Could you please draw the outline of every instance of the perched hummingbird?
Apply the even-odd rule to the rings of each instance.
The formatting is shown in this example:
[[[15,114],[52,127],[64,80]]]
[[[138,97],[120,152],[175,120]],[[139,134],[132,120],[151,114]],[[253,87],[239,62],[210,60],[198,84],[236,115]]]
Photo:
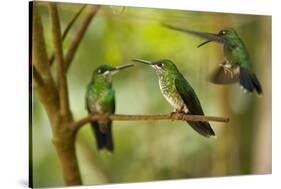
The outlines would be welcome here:
[[[97,68],[93,73],[91,81],[87,87],[86,98],[86,108],[89,114],[102,113],[109,113],[111,114],[115,112],[115,91],[112,86],[112,76],[116,73],[123,69],[133,66],[133,64],[128,64],[120,66],[115,67],[108,65],[102,65]],[[108,150],[113,152],[114,147],[113,143],[112,134],[112,121],[92,121],[91,123],[93,132],[95,133],[97,147],[99,150],[104,148]]]
[[[262,94],[262,89],[261,85],[254,72],[252,71],[250,58],[246,47],[236,31],[232,28],[226,28],[222,30],[217,34],[202,32],[194,31],[186,29],[179,28],[165,24],[163,25],[171,29],[191,34],[208,40],[197,46],[200,47],[210,42],[215,41],[220,43],[224,45],[224,60],[214,72],[211,78],[211,81],[216,84],[229,84],[234,83],[239,81],[241,86],[247,91],[252,92],[255,90],[258,94]]]
[[[133,61],[149,65],[153,67],[159,79],[159,83],[160,89],[163,95],[168,102],[174,109],[175,112],[197,115],[204,115],[201,105],[197,96],[194,90],[183,76],[178,70],[175,64],[170,60],[166,59],[153,62],[137,59],[133,59]],[[197,122],[187,121],[193,129],[203,136],[207,137],[211,136],[215,136],[215,134],[208,122]]]

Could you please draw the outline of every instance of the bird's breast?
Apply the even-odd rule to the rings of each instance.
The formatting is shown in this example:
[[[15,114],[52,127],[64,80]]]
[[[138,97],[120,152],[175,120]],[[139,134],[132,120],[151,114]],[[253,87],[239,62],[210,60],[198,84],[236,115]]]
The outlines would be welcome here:
[[[177,90],[175,86],[175,84],[174,80],[164,79],[160,79],[159,81],[159,85],[161,92],[162,93],[164,97],[172,107],[178,111],[182,111],[187,112],[188,110],[182,99]]]
[[[94,91],[91,95],[89,95],[87,100],[88,102],[88,106],[93,114],[93,112],[100,113],[104,113],[108,112],[107,106],[106,105],[107,103],[106,98],[108,95],[108,90],[104,90],[97,92],[98,91]]]

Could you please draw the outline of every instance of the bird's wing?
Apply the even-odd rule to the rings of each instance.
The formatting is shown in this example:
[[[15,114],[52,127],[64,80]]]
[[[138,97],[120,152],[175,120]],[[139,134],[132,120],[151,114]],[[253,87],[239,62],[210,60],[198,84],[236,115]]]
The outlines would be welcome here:
[[[103,111],[110,113],[114,113],[115,111],[115,91],[112,87],[108,92],[106,100],[102,103],[104,103],[105,110]]]
[[[190,114],[197,115],[204,115],[201,105],[195,93],[191,87],[188,83],[184,78],[185,77],[181,76],[175,80],[175,85],[177,90],[182,98],[188,109]],[[215,136],[215,133],[208,122],[204,122],[198,121],[200,122],[187,121],[192,128],[201,135],[206,137]]]
[[[196,115],[204,115],[201,105],[194,91],[187,81],[182,76],[175,79],[175,85],[178,92],[183,100],[189,111],[189,113]]]
[[[234,83],[239,81],[240,67],[240,66],[236,64],[237,65],[232,65],[232,67],[227,69],[222,66],[221,65],[216,68],[213,72],[210,77],[210,81],[213,83],[218,84],[229,84]]]
[[[87,109],[88,113],[91,113],[90,102],[91,104],[90,100],[91,90],[91,85],[90,83],[87,87],[87,89],[85,97],[85,108]]]
[[[115,113],[116,104],[115,99],[114,97],[112,105],[112,112],[110,113]]]

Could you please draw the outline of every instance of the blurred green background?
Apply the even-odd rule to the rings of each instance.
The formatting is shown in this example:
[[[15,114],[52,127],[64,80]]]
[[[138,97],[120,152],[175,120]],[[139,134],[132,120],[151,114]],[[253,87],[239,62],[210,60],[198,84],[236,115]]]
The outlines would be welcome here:
[[[230,117],[230,123],[211,123],[216,133],[216,138],[204,138],[191,129],[184,121],[141,121],[113,122],[115,149],[114,154],[104,151],[97,152],[95,141],[90,126],[86,125],[79,131],[76,144],[78,159],[84,185],[94,184],[190,178],[234,175],[271,173],[271,23],[271,17],[251,15],[215,13],[128,7],[102,6],[90,25],[80,45],[74,60],[68,73],[69,93],[72,112],[76,120],[86,117],[85,98],[86,87],[90,80],[93,70],[101,64],[108,64],[117,65],[131,63],[131,59],[136,58],[155,60],[166,58],[173,60],[197,93],[206,115]],[[210,72],[223,60],[222,46],[213,42],[201,48],[195,48],[202,40],[193,36],[170,30],[161,26],[161,22],[167,23],[189,29],[216,33],[226,26],[234,27],[248,48],[254,69],[263,87],[263,96],[244,94],[237,84],[225,86],[215,85],[207,81]],[[149,114],[168,113],[173,110],[160,93],[157,76],[151,68],[137,64],[134,68],[126,70],[114,77],[113,84],[116,91],[116,114]],[[46,114],[34,90],[32,99],[33,181],[35,187],[46,186],[60,186],[64,184],[56,152],[51,141],[51,128]],[[53,50],[49,16],[46,3],[39,3],[43,22],[45,39],[49,56]],[[62,30],[82,5],[62,3],[58,5]],[[73,27],[64,43],[64,49],[68,48],[73,37],[87,11],[87,7]]]

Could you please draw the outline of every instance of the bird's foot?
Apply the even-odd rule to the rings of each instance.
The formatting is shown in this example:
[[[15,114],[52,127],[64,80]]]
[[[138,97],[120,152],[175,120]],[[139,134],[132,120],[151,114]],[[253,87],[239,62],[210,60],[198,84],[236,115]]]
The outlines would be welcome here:
[[[106,112],[105,114],[104,112],[104,117],[107,118],[109,118],[111,114],[111,113]]]
[[[176,114],[178,113],[175,111],[174,111],[170,113],[170,117],[172,117]],[[174,121],[173,119],[172,121]]]
[[[178,113],[175,111],[174,111],[170,113],[170,116],[172,116]]]
[[[220,66],[224,69],[224,73],[226,74],[229,73],[231,78],[233,78],[233,73],[231,69],[232,68],[231,64],[219,64],[219,66]]]

